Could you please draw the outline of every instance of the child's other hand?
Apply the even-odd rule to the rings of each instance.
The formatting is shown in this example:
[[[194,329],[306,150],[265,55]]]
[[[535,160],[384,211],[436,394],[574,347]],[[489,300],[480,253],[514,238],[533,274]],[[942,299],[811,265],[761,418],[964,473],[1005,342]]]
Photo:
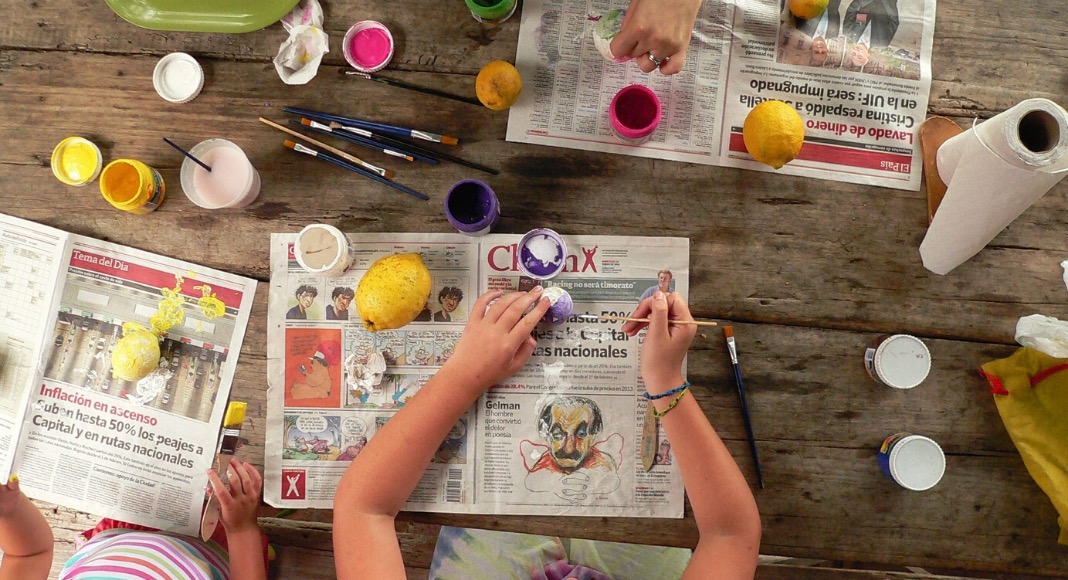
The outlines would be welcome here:
[[[19,482],[17,476],[12,475],[8,484],[4,485],[0,485],[0,519],[13,513],[20,501],[22,496],[19,487]]]
[[[480,296],[471,309],[470,317],[454,353],[444,367],[459,371],[481,392],[518,371],[528,361],[536,346],[536,341],[530,334],[549,308],[549,299],[542,299],[542,289],[539,285],[528,292],[513,292],[502,296],[502,291],[492,291]],[[524,315],[533,304],[534,308]]]
[[[675,388],[684,382],[682,375],[682,362],[696,333],[696,327],[692,325],[670,325],[667,320],[694,320],[684,299],[676,292],[666,295],[658,290],[653,296],[641,302],[632,317],[641,318],[648,316],[650,323],[626,322],[621,329],[630,336],[634,336],[643,328],[648,326],[641,354],[641,374],[647,390],[652,395]]]
[[[230,488],[226,487],[214,469],[209,470],[209,478],[220,505],[222,522],[227,533],[231,534],[251,529],[258,529],[256,514],[260,501],[262,486],[262,476],[253,464],[239,462],[236,458],[232,458],[228,472]]]

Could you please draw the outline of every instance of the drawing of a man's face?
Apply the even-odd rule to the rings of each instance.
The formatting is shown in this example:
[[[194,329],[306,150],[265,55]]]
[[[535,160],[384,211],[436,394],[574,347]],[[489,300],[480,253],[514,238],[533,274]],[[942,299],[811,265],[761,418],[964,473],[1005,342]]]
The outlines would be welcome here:
[[[302,309],[307,310],[311,306],[314,301],[315,295],[309,292],[305,292],[297,295],[297,300],[300,305]]]
[[[328,368],[324,363],[313,357],[307,365],[302,365],[301,369],[304,375],[306,385],[313,388],[325,388],[329,390],[331,379]]]
[[[827,60],[829,54],[828,47],[825,41],[822,37],[818,37],[813,40],[811,51],[813,61],[821,64]]]
[[[539,419],[539,432],[549,446],[552,459],[565,471],[571,471],[581,467],[591,452],[594,442],[594,436],[601,430],[602,422],[599,408],[593,401],[584,397],[562,397],[546,405]]]
[[[334,304],[336,311],[340,312],[343,311],[347,311],[353,297],[343,294],[334,298]]]

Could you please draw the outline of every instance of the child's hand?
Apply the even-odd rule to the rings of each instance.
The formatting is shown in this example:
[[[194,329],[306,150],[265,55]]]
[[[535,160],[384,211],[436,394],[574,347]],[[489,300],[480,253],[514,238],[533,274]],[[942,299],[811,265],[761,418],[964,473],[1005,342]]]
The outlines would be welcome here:
[[[22,496],[19,487],[19,482],[17,476],[12,475],[8,485],[0,485],[0,519],[13,513],[21,500]]]
[[[251,529],[258,529],[256,514],[260,501],[262,486],[262,478],[255,466],[231,458],[228,476],[231,489],[227,489],[214,469],[209,470],[209,479],[220,504],[221,512],[221,519],[227,534],[231,534]]]
[[[683,384],[682,370],[682,362],[696,333],[696,327],[692,325],[670,325],[667,320],[694,320],[683,298],[677,292],[666,295],[658,290],[653,296],[640,303],[633,316],[639,318],[649,316],[650,323],[626,322],[621,329],[631,337],[648,325],[641,355],[641,374],[647,390],[651,395],[669,390]]]
[[[457,370],[463,373],[470,383],[481,392],[518,371],[528,361],[536,346],[536,341],[530,334],[549,308],[549,299],[541,299],[542,289],[539,285],[528,292],[515,292],[502,296],[502,291],[492,291],[480,296],[471,309],[471,314],[460,341],[444,368]],[[535,307],[524,316],[524,312],[536,303]]]

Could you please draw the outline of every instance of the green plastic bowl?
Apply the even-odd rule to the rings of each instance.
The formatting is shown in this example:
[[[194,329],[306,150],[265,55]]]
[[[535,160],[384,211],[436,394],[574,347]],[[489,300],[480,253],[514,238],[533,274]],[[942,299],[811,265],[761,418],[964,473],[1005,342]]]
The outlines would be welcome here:
[[[147,29],[173,31],[240,33],[262,29],[279,20],[294,8],[299,0],[105,0],[109,7],[122,18],[133,24]]]

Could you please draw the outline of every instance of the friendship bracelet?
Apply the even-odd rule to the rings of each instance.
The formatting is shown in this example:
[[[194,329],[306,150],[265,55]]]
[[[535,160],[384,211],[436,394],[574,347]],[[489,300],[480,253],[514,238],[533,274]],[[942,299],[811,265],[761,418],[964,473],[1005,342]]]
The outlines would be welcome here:
[[[654,400],[663,398],[671,396],[676,394],[682,391],[691,386],[691,382],[687,381],[680,386],[663,393],[655,395],[651,395],[647,392],[642,394],[643,398],[650,400]]]
[[[653,408],[653,414],[656,419],[659,419],[663,417],[674,408],[685,395],[688,390],[688,386],[684,386],[682,391],[676,396],[665,410],[661,412]]]

